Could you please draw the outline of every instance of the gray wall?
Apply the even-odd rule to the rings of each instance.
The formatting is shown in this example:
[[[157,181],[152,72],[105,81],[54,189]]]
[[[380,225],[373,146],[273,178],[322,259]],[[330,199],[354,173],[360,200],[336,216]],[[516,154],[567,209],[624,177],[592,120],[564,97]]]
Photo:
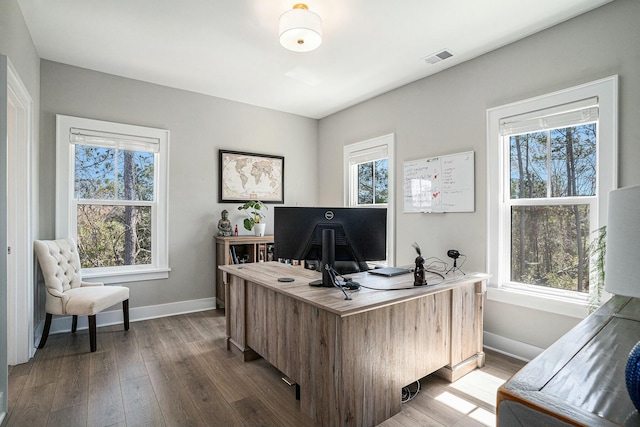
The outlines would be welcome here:
[[[37,101],[39,98],[40,74],[40,59],[33,44],[32,40],[17,2],[16,0],[3,0],[0,3],[0,53],[8,57],[16,69],[26,87],[35,103],[34,107],[37,112],[38,109]]]
[[[39,84],[40,76],[39,59],[16,0],[3,0],[0,4],[0,146],[1,158],[6,160],[7,146],[7,58],[11,61],[30,94],[34,102],[35,115],[34,119],[37,124],[39,105]],[[7,392],[8,386],[7,361],[7,272],[6,257],[2,256],[0,260],[0,320],[0,363],[0,392],[2,396],[0,403],[0,413],[7,411]],[[7,191],[7,171],[5,161],[0,166],[0,248],[7,247]],[[37,155],[37,151],[32,154]]]
[[[341,157],[344,145],[391,132],[396,134],[396,167],[400,176],[403,161],[471,150],[475,151],[476,212],[438,215],[403,214],[400,204],[402,191],[399,181],[396,186],[397,264],[410,264],[415,256],[410,244],[417,240],[426,256],[437,256],[450,261],[446,256],[447,248],[456,248],[468,256],[465,267],[469,271],[486,271],[487,207],[486,109],[616,74],[620,75],[619,144],[619,182],[621,186],[640,183],[640,169],[636,166],[640,160],[640,51],[637,46],[640,39],[640,2],[636,0],[617,0],[605,6],[532,36],[430,77],[421,80],[320,120],[319,131],[319,164],[323,186],[337,190],[320,192],[319,204],[338,204],[342,202],[342,164],[334,160]],[[488,301],[485,308],[485,331],[519,342],[545,348],[577,323],[577,319],[495,302]]]
[[[229,209],[231,222],[239,225],[240,234],[247,234],[242,225],[238,204],[218,204],[218,149],[229,149],[285,156],[285,205],[307,205],[316,203],[317,169],[316,159],[308,154],[314,152],[317,144],[317,121],[302,117],[212,97],[101,73],[43,60],[41,68],[41,140],[40,153],[41,233],[43,237],[54,237],[55,176],[55,113],[166,129],[170,130],[169,189],[169,262],[172,269],[169,279],[130,283],[131,308],[214,297],[214,237],[222,209]],[[267,234],[273,234],[273,207],[267,211]]]

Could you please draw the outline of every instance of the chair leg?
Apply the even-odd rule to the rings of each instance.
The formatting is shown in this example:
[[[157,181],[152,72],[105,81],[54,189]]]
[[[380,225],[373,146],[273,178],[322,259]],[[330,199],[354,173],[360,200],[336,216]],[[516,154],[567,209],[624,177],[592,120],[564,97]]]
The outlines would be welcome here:
[[[40,342],[39,343],[38,348],[40,349],[44,348],[45,345],[47,340],[50,329],[52,318],[52,314],[48,313],[46,313],[45,323],[44,326]]]
[[[89,315],[88,318],[89,324],[90,342],[90,346],[91,352],[95,352],[97,348],[96,339],[96,316],[94,315]]]
[[[72,318],[72,325],[71,332],[74,333],[76,332],[77,328],[77,315],[73,315]]]
[[[128,331],[129,329],[129,300],[127,299],[122,302],[124,321],[124,329]]]

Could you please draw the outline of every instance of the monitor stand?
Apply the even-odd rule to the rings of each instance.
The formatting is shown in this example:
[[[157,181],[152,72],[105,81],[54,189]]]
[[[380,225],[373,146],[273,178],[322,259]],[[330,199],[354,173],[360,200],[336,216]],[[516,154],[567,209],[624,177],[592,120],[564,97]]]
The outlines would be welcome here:
[[[320,265],[323,279],[314,281],[309,283],[310,286],[325,287],[334,287],[329,271],[324,267],[327,265],[334,266],[335,262],[335,234],[333,229],[324,229],[322,232],[322,259]]]

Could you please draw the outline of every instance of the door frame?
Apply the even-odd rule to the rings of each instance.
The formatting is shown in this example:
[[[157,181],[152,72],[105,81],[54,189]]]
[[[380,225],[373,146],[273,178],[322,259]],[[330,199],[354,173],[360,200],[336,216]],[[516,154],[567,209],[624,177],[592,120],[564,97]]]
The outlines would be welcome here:
[[[8,194],[7,219],[7,295],[7,358],[9,366],[26,362],[35,354],[34,331],[34,278],[33,231],[35,190],[33,178],[34,114],[33,100],[8,57],[7,60],[7,169]]]

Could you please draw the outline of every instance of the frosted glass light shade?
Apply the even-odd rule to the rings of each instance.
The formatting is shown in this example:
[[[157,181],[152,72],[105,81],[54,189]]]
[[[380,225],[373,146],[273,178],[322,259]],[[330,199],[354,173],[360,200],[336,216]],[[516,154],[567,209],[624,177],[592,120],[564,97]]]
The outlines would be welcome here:
[[[606,241],[605,274],[605,290],[613,294],[632,297],[640,297],[640,277],[638,273],[638,261],[640,257],[640,185],[635,185],[614,190],[609,193],[608,220]]]
[[[298,52],[307,52],[318,48],[322,42],[322,22],[321,17],[317,14],[308,10],[307,6],[303,4],[296,4],[292,9],[282,14],[279,21],[279,35],[281,45],[287,49]]]

